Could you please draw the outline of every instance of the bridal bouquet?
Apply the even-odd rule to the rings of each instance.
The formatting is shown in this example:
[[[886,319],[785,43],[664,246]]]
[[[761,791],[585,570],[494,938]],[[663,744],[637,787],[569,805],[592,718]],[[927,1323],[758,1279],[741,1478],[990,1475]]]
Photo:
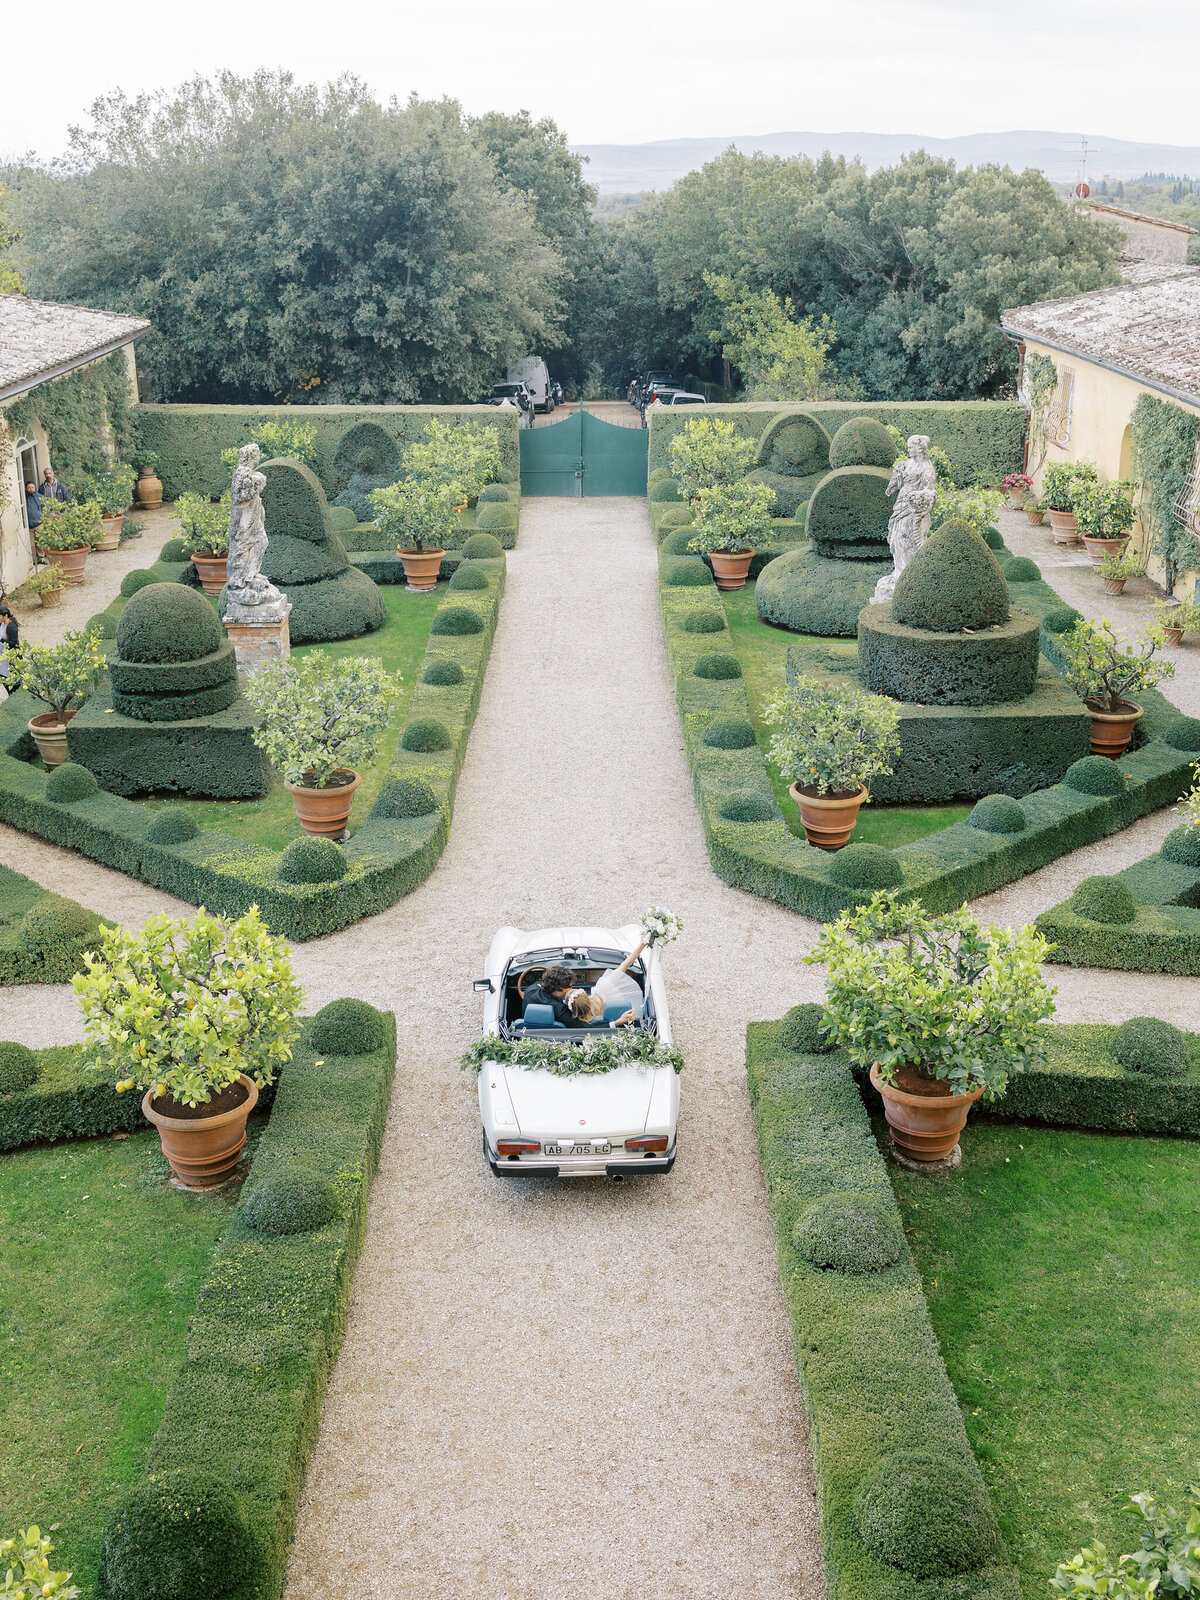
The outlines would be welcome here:
[[[674,941],[682,931],[683,924],[680,918],[665,908],[651,906],[642,918],[642,930],[649,944],[667,944]]]

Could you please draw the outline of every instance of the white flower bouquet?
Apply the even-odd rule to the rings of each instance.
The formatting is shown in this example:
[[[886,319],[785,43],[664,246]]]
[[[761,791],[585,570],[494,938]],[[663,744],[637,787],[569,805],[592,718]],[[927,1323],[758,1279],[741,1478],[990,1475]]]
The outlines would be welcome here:
[[[680,918],[665,908],[651,906],[642,918],[642,929],[647,941],[651,946],[673,942],[682,931],[683,925]]]

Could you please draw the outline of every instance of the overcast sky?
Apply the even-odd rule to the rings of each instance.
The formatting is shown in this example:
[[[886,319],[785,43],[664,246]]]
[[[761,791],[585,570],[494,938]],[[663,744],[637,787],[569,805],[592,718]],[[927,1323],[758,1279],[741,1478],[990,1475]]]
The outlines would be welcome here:
[[[9,26],[0,108],[0,151],[55,154],[96,95],[111,89],[149,90],[219,68],[285,67],[305,79],[324,79],[349,70],[361,75],[379,95],[455,96],[470,111],[523,108],[555,118],[573,142],[626,142],[687,136],[810,130],[926,133],[939,136],[1014,129],[1075,130],[1182,144],[1200,144],[1200,4],[1193,0],[923,0],[556,0],[553,4],[499,0],[356,1],[339,7],[326,0],[218,0],[164,6],[160,0],[61,0],[23,34],[33,55],[23,67],[10,58],[19,31]]]

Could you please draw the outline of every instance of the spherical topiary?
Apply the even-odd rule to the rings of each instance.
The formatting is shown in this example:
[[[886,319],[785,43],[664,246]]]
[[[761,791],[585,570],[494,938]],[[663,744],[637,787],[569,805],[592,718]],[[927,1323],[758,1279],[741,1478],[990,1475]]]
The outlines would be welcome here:
[[[1155,1076],[1177,1076],[1186,1072],[1189,1064],[1186,1037],[1180,1029],[1163,1020],[1141,1015],[1128,1020],[1117,1028],[1111,1038],[1112,1054],[1121,1066],[1128,1070]]]
[[[668,529],[676,530],[692,525],[694,518],[690,504],[668,505],[657,519],[657,526],[660,531]]]
[[[711,607],[694,609],[684,614],[680,620],[680,627],[687,632],[699,634],[709,634],[723,631],[726,625],[724,612]]]
[[[1050,609],[1042,619],[1042,626],[1045,631],[1057,637],[1069,633],[1082,618],[1082,614],[1072,606],[1060,605]]]
[[[688,547],[690,543],[696,536],[696,531],[694,525],[690,524],[682,527],[676,527],[663,542],[662,550],[665,555],[680,556],[691,554]]]
[[[293,884],[316,884],[335,881],[345,876],[348,864],[345,851],[332,839],[306,835],[289,843],[281,854],[278,867],[278,876],[282,882]]]
[[[468,591],[486,591],[489,587],[487,576],[482,570],[469,564],[462,564],[452,575],[448,584],[448,589],[455,592]]]
[[[1113,876],[1096,875],[1084,879],[1076,888],[1069,903],[1072,911],[1082,918],[1108,925],[1124,925],[1134,922],[1137,912],[1136,902],[1127,884]]]
[[[465,606],[448,604],[440,607],[434,616],[430,630],[431,635],[446,636],[464,636],[478,634],[484,632],[484,623],[482,617],[476,612]]]
[[[762,791],[750,791],[745,793],[732,795],[724,800],[719,809],[720,816],[728,821],[742,823],[756,823],[777,820],[778,811],[770,795]]]
[[[981,536],[991,549],[998,551],[1002,549],[1004,545],[1003,537],[997,528],[989,526],[982,529]]]
[[[742,677],[742,668],[739,659],[730,651],[715,651],[704,654],[697,659],[693,668],[694,675],[699,678],[713,680],[730,680]]]
[[[1026,826],[1026,817],[1021,803],[1014,798],[1001,794],[992,794],[978,801],[967,820],[970,826],[981,831],[993,834],[1014,834],[1023,831]]]
[[[242,1219],[257,1232],[279,1236],[287,1236],[312,1231],[326,1225],[338,1215],[339,1209],[335,1188],[326,1178],[298,1169],[287,1169],[261,1180],[244,1199],[241,1209]]]
[[[698,587],[712,585],[713,579],[709,568],[700,560],[679,560],[668,568],[665,577],[665,582],[668,587]]]
[[[21,1091],[33,1085],[39,1074],[39,1065],[33,1051],[23,1044],[16,1042],[0,1042],[0,1094],[9,1094]]]
[[[674,478],[669,476],[659,480],[648,488],[648,499],[653,502],[660,503],[675,503],[681,500],[681,496],[678,483]]]
[[[147,830],[147,839],[155,844],[171,845],[187,841],[199,835],[199,827],[194,817],[184,807],[177,805],[167,805],[155,814]]]
[[[756,743],[756,737],[752,725],[744,718],[731,717],[716,720],[709,725],[704,734],[704,744],[712,748],[730,751],[752,748]]]
[[[1170,718],[1162,729],[1161,736],[1167,744],[1173,748],[1186,753],[1200,752],[1200,719],[1182,715]]]
[[[391,780],[386,786],[375,808],[375,814],[386,818],[399,819],[419,817],[433,814],[438,808],[437,798],[432,788],[425,780],[418,777],[405,777]]]
[[[369,1053],[380,1049],[388,1042],[387,1016],[360,999],[345,998],[330,1002],[313,1018],[309,1031],[309,1044],[320,1054],[352,1056]]]
[[[511,491],[507,485],[496,483],[485,485],[479,494],[478,499],[479,504],[496,502],[509,504],[512,498]]]
[[[1163,842],[1160,852],[1163,858],[1176,864],[1192,867],[1200,867],[1200,827],[1184,825],[1171,830]]]
[[[82,906],[68,899],[51,893],[36,901],[25,913],[20,924],[19,941],[27,952],[38,959],[50,960],[78,947],[95,933],[94,919]]]
[[[993,552],[965,520],[951,519],[943,523],[906,565],[896,583],[892,604],[893,620],[906,626],[928,631],[961,632],[965,627],[974,631],[1007,622],[1011,611],[1006,582]]]
[[[418,718],[409,723],[403,732],[400,743],[402,749],[412,752],[429,753],[447,750],[452,747],[452,740],[449,732],[444,723],[434,718]]]
[[[178,563],[189,559],[185,540],[181,538],[175,538],[165,541],[159,552],[159,560],[163,562]]]
[[[793,1242],[799,1255],[815,1267],[855,1274],[877,1272],[896,1262],[902,1253],[903,1231],[895,1203],[890,1198],[866,1192],[842,1192],[827,1194],[809,1206],[798,1219],[793,1230]]]
[[[116,634],[117,654],[128,661],[160,664],[192,661],[216,652],[225,640],[225,634],[212,606],[204,594],[179,584],[153,582],[135,593],[121,612]]]
[[[115,637],[117,625],[117,618],[109,610],[93,615],[85,625],[85,631],[93,634],[102,639],[110,639]]]
[[[1009,583],[1019,583],[1037,581],[1041,576],[1040,570],[1034,561],[1025,557],[1016,557],[1005,562],[1001,569],[1005,579]]]
[[[833,854],[828,870],[831,881],[843,887],[873,891],[892,887],[900,883],[903,875],[900,863],[893,851],[880,845],[862,842],[848,845]]]
[[[119,587],[119,594],[124,597],[131,597],[137,593],[143,588],[159,581],[149,569],[134,569],[124,574]]]
[[[247,1578],[253,1563],[253,1544],[243,1511],[230,1490],[214,1477],[186,1469],[152,1474],[123,1493],[108,1529],[103,1546],[104,1588],[113,1600],[193,1600],[202,1595],[211,1600],[227,1595]]]
[[[421,682],[436,686],[454,686],[464,682],[464,672],[459,663],[447,657],[439,657],[433,659],[423,671]]]
[[[908,1451],[882,1458],[864,1478],[857,1497],[857,1522],[863,1543],[878,1559],[917,1578],[948,1577],[980,1568],[999,1552],[999,1538],[990,1503],[976,1468],[940,1453]]]
[[[509,503],[489,502],[479,506],[476,515],[476,527],[481,531],[494,533],[515,531],[517,526],[517,509]]]
[[[867,417],[850,418],[839,427],[833,435],[829,452],[829,466],[835,469],[847,466],[870,466],[891,468],[897,459],[897,447],[892,436],[881,422]]]
[[[515,486],[519,484],[519,470],[503,464],[496,475],[496,480],[504,485]]]
[[[503,547],[498,539],[487,533],[475,533],[464,542],[461,554],[467,560],[493,559],[503,555]]]
[[[1093,796],[1110,796],[1123,792],[1127,786],[1118,763],[1107,757],[1099,755],[1089,755],[1073,763],[1067,770],[1062,781],[1068,787],[1077,792]]]
[[[98,793],[98,785],[92,773],[84,766],[69,761],[54,768],[47,779],[45,793],[47,799],[57,803],[70,803],[82,800]]]
[[[803,546],[786,552],[764,565],[755,585],[755,605],[762,620],[795,631],[832,637],[855,638],[861,610],[871,603],[877,580],[893,571],[890,557],[885,561],[828,559]]]
[[[832,1047],[832,1042],[821,1030],[821,1023],[824,1013],[823,1005],[815,1002],[797,1004],[785,1014],[780,1027],[780,1043],[785,1048],[799,1053],[814,1054],[828,1053]]]
[[[663,466],[650,470],[647,477],[647,489],[651,488],[657,483],[671,476],[670,468]]]

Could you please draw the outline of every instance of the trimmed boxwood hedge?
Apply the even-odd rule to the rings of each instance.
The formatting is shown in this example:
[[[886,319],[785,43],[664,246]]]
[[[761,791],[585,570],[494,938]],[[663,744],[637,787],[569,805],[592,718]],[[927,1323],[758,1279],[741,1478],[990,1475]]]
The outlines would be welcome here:
[[[75,902],[52,893],[13,870],[0,865],[0,985],[35,983],[65,983],[82,968],[82,952],[97,945],[100,917]],[[75,803],[61,797],[57,804],[64,806]],[[72,766],[70,771],[82,774],[83,769]],[[58,774],[67,770],[67,766],[54,769]]]
[[[1050,959],[1064,965],[1200,976],[1200,830],[1178,828],[1168,835],[1160,851],[1137,862],[1109,879],[1084,881],[1067,900],[1036,917],[1037,925],[1057,947]],[[1103,883],[1122,893],[1121,919],[1098,920],[1090,900],[1097,892],[1088,886]]]

